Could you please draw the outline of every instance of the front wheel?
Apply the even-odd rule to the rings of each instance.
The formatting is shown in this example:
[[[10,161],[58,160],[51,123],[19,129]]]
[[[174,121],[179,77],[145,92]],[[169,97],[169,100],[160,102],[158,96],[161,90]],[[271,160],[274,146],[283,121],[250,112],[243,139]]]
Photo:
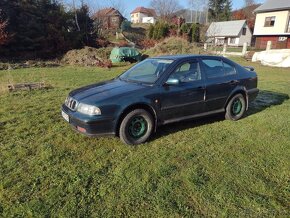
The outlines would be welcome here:
[[[153,128],[153,120],[152,115],[145,110],[143,109],[137,109],[128,113],[124,118],[121,123],[119,132],[120,138],[124,143],[132,145],[137,145],[143,143],[148,140],[152,132]]]
[[[231,120],[235,121],[240,119],[244,115],[246,108],[246,102],[244,96],[241,94],[237,94],[231,98],[226,107],[226,110],[225,117],[227,120]]]

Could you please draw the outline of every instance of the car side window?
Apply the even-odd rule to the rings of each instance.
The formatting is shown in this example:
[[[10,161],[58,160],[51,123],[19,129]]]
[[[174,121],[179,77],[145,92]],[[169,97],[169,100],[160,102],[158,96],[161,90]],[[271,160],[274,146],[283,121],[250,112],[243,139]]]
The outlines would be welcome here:
[[[225,62],[223,62],[224,69],[225,73],[225,75],[232,75],[236,74],[236,70],[235,67]]]
[[[201,80],[201,73],[199,63],[196,61],[192,62],[188,62],[184,63],[177,67],[175,71],[171,74],[169,78],[176,79],[177,79],[181,82],[191,82]]]
[[[202,62],[204,66],[205,70],[205,71],[207,78],[216,78],[225,76],[224,70],[223,68],[223,64],[221,60],[211,59],[203,59]]]

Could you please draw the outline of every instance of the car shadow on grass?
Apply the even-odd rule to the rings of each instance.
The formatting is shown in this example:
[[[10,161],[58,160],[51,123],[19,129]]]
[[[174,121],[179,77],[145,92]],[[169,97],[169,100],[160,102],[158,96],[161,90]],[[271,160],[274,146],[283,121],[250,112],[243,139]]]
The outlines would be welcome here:
[[[260,90],[260,91],[256,99],[252,102],[250,102],[249,106],[249,110],[247,111],[246,116],[249,116],[255,114],[264,110],[272,106],[279,105],[283,104],[283,102],[289,99],[289,95],[282,93],[264,90]]]
[[[224,120],[224,113],[220,113],[220,114],[213,115],[205,117],[193,119],[188,120],[175,123],[168,124],[163,126],[160,126],[157,131],[151,139],[152,141],[164,136],[177,132],[192,128],[216,122],[219,122]],[[268,108],[276,105],[280,105],[285,101],[289,99],[289,95],[282,93],[264,90],[260,90],[260,91],[256,99],[252,102],[250,102],[249,106],[249,110],[246,112],[245,117],[247,117],[260,112]]]

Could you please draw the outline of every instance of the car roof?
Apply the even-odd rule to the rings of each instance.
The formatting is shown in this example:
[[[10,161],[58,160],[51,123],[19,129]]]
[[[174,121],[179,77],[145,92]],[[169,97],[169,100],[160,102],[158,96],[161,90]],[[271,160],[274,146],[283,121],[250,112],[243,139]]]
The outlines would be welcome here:
[[[214,57],[225,58],[221,56],[216,56],[204,55],[200,55],[188,54],[186,55],[168,55],[153,57],[150,59],[164,59],[175,60],[179,60],[191,58],[196,58],[200,57],[204,58],[209,57]]]

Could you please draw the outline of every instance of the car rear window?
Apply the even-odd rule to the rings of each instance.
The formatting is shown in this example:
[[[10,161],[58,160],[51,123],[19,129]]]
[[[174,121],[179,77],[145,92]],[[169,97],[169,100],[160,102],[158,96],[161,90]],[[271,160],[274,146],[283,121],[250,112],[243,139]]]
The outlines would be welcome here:
[[[202,61],[204,65],[205,69],[205,71],[207,78],[213,78],[222,77],[226,74],[224,74],[223,64],[221,60],[209,59],[203,59]]]
[[[236,70],[235,67],[225,62],[223,62],[224,67],[225,75],[231,75],[236,74]]]
[[[221,61],[223,60],[209,59],[203,59],[202,61],[204,65],[205,71],[207,78],[215,78],[227,76],[236,74],[236,70],[234,66],[233,66],[228,63]]]

